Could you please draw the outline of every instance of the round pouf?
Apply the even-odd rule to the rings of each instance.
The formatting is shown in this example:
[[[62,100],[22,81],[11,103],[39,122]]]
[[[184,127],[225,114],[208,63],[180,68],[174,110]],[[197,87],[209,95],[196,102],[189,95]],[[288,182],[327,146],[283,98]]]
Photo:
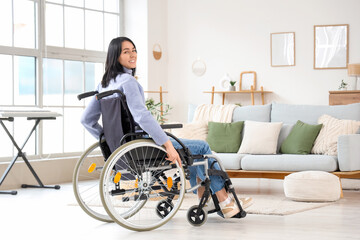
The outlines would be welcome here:
[[[327,172],[319,171],[304,171],[300,172],[293,173],[285,177],[284,182],[284,188],[285,196],[291,200],[300,201],[318,202],[329,201],[336,201],[340,199],[341,193],[341,185],[339,177],[333,174]]]

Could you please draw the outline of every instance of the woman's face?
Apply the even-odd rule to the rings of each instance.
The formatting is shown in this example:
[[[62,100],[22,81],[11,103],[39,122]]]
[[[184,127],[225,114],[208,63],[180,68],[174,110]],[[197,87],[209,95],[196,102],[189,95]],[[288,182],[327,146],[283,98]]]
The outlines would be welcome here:
[[[132,43],[128,41],[124,41],[123,43],[122,41],[122,51],[120,55],[118,60],[119,62],[122,66],[127,68],[130,69],[136,68],[137,54],[137,52],[135,48]]]

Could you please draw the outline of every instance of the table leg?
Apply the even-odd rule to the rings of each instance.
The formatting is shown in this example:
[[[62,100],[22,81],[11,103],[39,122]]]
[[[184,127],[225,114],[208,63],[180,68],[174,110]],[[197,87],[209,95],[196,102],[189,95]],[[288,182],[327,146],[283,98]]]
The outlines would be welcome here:
[[[23,152],[22,151],[31,136],[40,122],[41,121],[40,119],[36,119],[35,123],[28,136],[24,142],[21,148],[18,146],[15,140],[6,127],[2,121],[0,119],[0,123],[9,137],[12,142],[14,146],[18,151],[18,153],[13,159],[10,163],[3,175],[0,181],[0,187],[3,182],[15,163],[18,158],[22,157],[24,161],[37,181],[39,185],[40,186],[34,185],[32,185],[22,184],[22,188],[32,187],[39,188],[49,188],[60,189],[60,185],[50,186],[46,186],[43,184],[28,160],[25,153]],[[0,194],[9,194],[16,195],[18,191],[0,191]]]

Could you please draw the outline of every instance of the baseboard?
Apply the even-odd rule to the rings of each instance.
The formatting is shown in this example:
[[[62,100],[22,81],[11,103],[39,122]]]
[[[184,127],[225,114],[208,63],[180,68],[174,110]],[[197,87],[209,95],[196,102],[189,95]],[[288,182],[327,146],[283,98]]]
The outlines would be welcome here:
[[[45,159],[37,160],[31,160],[30,163],[44,185],[64,183],[71,182],[74,168],[79,157],[73,157],[71,158],[64,158],[44,160]],[[5,190],[22,188],[21,187],[22,184],[31,184],[36,185],[38,184],[36,180],[27,166],[24,161],[18,159],[6,177],[4,181],[0,186],[0,190]],[[9,163],[0,163],[0,176],[2,176],[8,167]]]

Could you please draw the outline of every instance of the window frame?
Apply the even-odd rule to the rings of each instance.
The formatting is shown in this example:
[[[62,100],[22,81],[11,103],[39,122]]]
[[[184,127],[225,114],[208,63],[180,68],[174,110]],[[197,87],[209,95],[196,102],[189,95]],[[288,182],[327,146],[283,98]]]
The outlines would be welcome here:
[[[85,90],[85,67],[86,63],[101,63],[104,65],[106,58],[106,50],[104,45],[103,51],[85,50],[85,38],[86,24],[84,20],[84,49],[66,48],[63,41],[63,47],[47,46],[45,42],[46,35],[45,28],[46,15],[44,6],[48,3],[65,7],[72,7],[85,10],[88,10],[117,15],[119,20],[118,29],[118,34],[120,37],[123,33],[123,0],[118,0],[118,13],[105,11],[104,6],[106,0],[103,1],[103,11],[85,8],[85,0],[82,8],[64,4],[55,3],[44,0],[27,0],[38,4],[35,13],[37,16],[35,27],[35,48],[28,48],[14,47],[14,30],[12,26],[12,46],[6,46],[0,45],[0,54],[9,55],[14,59],[15,56],[27,56],[35,58],[35,105],[15,105],[13,93],[11,105],[0,103],[0,107],[27,107],[52,108],[57,107],[62,108],[62,113],[67,108],[72,108],[85,109],[85,102],[78,106],[68,106],[63,103],[61,106],[54,105],[44,106],[43,99],[43,85],[44,79],[42,65],[45,58],[62,60],[64,67],[64,61],[80,61],[84,66],[83,70],[84,78],[82,83]],[[35,132],[35,155],[29,155],[28,160],[39,159],[46,159],[70,157],[80,156],[82,152],[65,152],[64,147],[64,142],[65,122],[63,116],[61,119],[63,128],[62,131],[62,153],[58,153],[44,154],[43,144],[44,128],[41,122]],[[12,149],[12,156],[6,157],[0,157],[0,163],[10,161],[16,154],[16,149]],[[103,46],[105,43],[105,22],[103,22]],[[14,22],[14,0],[12,0],[12,22]],[[85,149],[85,131],[82,136],[83,150]],[[12,83],[14,92],[14,70],[12,70]],[[65,24],[63,27],[63,34],[65,31]],[[14,135],[14,128],[10,134]],[[62,97],[66,96],[63,90]]]

